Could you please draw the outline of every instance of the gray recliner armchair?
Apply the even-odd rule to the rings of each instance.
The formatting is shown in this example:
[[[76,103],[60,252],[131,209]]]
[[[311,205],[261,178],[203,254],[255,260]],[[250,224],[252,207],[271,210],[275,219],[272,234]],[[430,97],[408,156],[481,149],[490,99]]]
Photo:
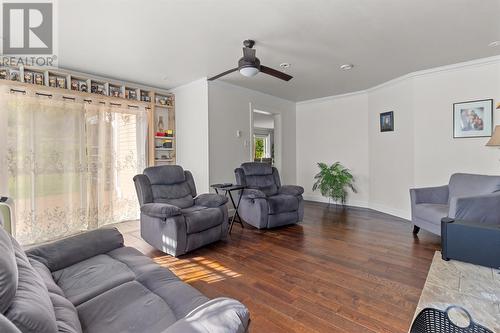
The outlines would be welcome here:
[[[240,168],[235,169],[236,180],[238,185],[242,185],[248,187],[243,192],[241,202],[239,206],[238,212],[244,221],[259,229],[270,228],[296,223],[303,220],[304,210],[302,194],[304,191],[303,187],[290,185],[282,186],[277,169],[266,163],[250,162],[242,164]]]
[[[452,175],[448,185],[437,187],[410,189],[412,222],[414,225],[414,235],[422,228],[435,234],[441,235],[441,220],[446,217],[454,219],[489,225],[500,225],[500,176],[492,176],[456,173]]]
[[[157,249],[174,256],[178,256],[208,244],[224,238],[227,234],[228,224],[227,198],[221,195],[208,193],[197,196],[195,184],[191,172],[184,171],[182,167],[173,165],[146,168],[143,173],[133,178],[141,207],[141,235],[144,240]]]

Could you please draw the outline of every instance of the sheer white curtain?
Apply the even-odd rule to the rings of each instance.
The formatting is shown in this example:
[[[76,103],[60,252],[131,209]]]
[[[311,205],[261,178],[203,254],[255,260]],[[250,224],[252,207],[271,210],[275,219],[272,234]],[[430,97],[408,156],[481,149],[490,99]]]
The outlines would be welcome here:
[[[94,228],[110,223],[138,218],[138,203],[132,178],[143,170],[146,164],[146,144],[147,118],[144,112],[107,105],[95,105],[89,104],[85,106],[86,126],[86,145],[88,157],[88,191],[89,227]]]
[[[23,244],[30,244],[44,241],[111,223],[138,218],[138,209],[132,177],[145,168],[147,121],[145,111],[100,104],[95,105],[79,100],[65,100],[60,96],[46,97],[27,94],[12,93],[5,88],[0,95],[0,193],[14,198],[16,209],[14,232],[17,239]]]

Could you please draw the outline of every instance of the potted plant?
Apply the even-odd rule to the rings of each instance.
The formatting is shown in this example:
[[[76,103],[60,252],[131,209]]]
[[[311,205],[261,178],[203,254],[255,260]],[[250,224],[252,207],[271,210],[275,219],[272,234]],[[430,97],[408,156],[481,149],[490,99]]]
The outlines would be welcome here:
[[[314,191],[319,190],[322,195],[329,198],[329,205],[331,198],[335,203],[340,202],[343,206],[347,199],[348,193],[347,189],[351,189],[354,193],[358,192],[354,186],[354,178],[349,169],[345,168],[340,162],[336,162],[330,166],[325,163],[319,162],[317,164],[320,169],[319,173],[314,176],[315,182],[312,189]]]

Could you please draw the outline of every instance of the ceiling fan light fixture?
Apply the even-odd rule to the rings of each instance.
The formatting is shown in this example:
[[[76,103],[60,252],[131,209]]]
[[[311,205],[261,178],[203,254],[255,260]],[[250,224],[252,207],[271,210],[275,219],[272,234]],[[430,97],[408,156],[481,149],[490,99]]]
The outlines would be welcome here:
[[[239,70],[240,74],[241,74],[246,77],[252,77],[258,74],[259,73],[259,69],[255,67],[251,66],[246,66],[248,67],[241,67]]]

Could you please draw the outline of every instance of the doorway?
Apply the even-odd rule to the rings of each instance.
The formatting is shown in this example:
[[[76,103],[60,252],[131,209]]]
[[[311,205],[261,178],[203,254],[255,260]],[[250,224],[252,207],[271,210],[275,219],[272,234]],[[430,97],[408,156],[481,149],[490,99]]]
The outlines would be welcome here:
[[[266,163],[276,167],[279,171],[281,164],[281,151],[280,147],[281,141],[280,129],[281,119],[280,114],[274,113],[260,109],[252,108],[251,111],[252,126],[251,151],[251,161]]]

